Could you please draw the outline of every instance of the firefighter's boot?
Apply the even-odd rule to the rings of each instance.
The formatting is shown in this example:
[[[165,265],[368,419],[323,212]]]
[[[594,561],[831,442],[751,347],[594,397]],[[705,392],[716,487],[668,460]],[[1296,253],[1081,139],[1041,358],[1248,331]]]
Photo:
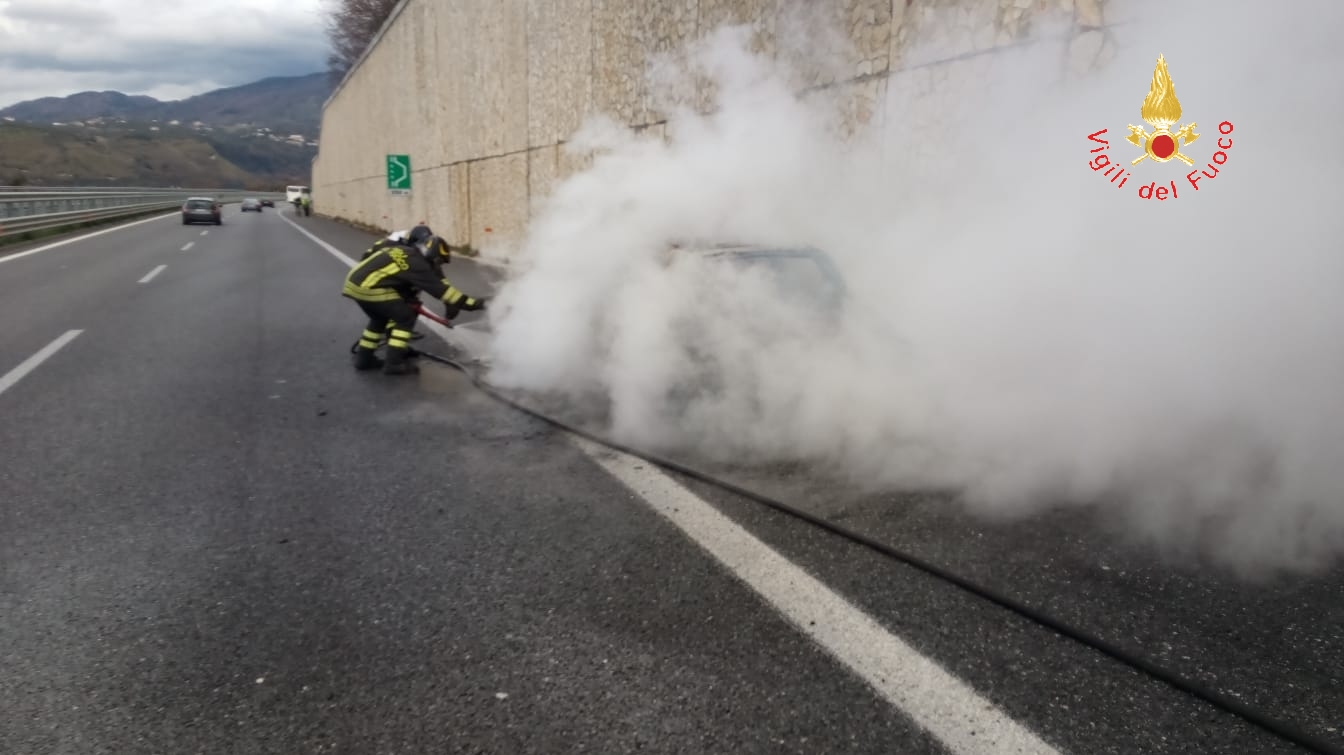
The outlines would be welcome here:
[[[407,375],[419,373],[419,367],[415,362],[411,361],[406,348],[394,348],[389,346],[387,350],[387,358],[383,368],[384,375]]]
[[[363,371],[381,368],[385,363],[375,355],[375,350],[382,339],[381,334],[366,329],[359,340],[353,347],[355,369]]]
[[[356,370],[364,371],[378,369],[384,367],[384,361],[377,356],[373,350],[362,348],[357,348],[354,360],[354,366]]]
[[[411,331],[394,326],[390,330],[388,340],[386,364],[384,366],[384,373],[390,375],[402,375],[419,373],[418,365],[408,360],[409,342],[411,335]]]

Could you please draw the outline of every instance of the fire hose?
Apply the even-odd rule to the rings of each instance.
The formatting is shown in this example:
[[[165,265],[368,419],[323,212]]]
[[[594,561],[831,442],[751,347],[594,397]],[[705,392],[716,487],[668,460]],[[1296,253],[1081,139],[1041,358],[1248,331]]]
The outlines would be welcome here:
[[[963,576],[868,536],[760,493],[718,478],[685,465],[599,436],[531,408],[493,388],[470,363],[423,351],[419,356],[461,371],[476,388],[501,403],[558,429],[760,504],[830,532],[842,538],[917,569],[960,588],[968,593],[1004,608],[1032,622],[1073,640],[1218,709],[1237,717],[1273,735],[1319,755],[1344,755],[1344,746],[1316,735],[1291,722],[1278,719],[1237,699],[1236,695],[1222,692],[1165,667],[1156,662],[1101,638]],[[451,328],[451,323],[429,312],[417,303],[412,306],[429,319]]]

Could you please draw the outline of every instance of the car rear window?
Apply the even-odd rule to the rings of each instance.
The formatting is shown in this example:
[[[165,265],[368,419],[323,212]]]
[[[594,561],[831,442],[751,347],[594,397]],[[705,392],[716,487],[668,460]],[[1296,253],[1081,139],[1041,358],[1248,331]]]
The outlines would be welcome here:
[[[730,255],[726,258],[738,269],[750,269],[761,273],[780,295],[790,300],[807,301],[820,305],[832,306],[843,297],[843,285],[839,281],[836,274],[811,256],[788,253],[772,254],[767,252],[738,255]]]
[[[202,200],[189,200],[186,205],[190,209],[213,209],[213,202]]]

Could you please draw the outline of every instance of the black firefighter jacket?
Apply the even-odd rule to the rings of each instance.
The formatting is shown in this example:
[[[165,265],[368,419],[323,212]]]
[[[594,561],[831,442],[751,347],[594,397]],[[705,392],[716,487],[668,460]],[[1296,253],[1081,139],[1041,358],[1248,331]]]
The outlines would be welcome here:
[[[391,242],[380,242],[347,275],[341,294],[356,301],[379,302],[412,299],[418,289],[454,307],[474,307],[476,300],[456,288],[427,260],[415,248]]]

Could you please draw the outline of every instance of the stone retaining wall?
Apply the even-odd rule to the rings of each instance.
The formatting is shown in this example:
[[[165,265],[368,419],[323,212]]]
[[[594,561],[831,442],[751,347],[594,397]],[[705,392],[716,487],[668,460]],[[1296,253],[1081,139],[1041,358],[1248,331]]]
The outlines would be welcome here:
[[[751,24],[756,49],[774,55],[788,54],[782,19],[801,8],[830,17],[814,19],[816,30],[834,26],[847,36],[842,65],[805,70],[799,88],[841,93],[846,118],[856,123],[898,116],[911,128],[934,128],[985,82],[996,55],[1021,45],[1036,23],[1057,25],[1040,45],[1057,46],[1061,75],[1103,64],[1113,51],[1106,25],[1116,11],[1099,0],[814,0],[800,6],[789,0],[405,0],[380,39],[330,100],[323,114],[320,154],[313,164],[314,207],[322,213],[385,229],[425,220],[457,243],[481,248],[518,239],[536,203],[556,181],[581,168],[583,160],[560,149],[588,114],[605,113],[634,128],[660,129],[665,117],[654,106],[643,74],[650,55],[670,52],[726,23]],[[410,154],[414,186],[411,196],[391,196],[386,187],[385,154]],[[702,108],[712,99],[704,86],[692,95]],[[827,45],[825,33],[806,39],[809,47]]]

